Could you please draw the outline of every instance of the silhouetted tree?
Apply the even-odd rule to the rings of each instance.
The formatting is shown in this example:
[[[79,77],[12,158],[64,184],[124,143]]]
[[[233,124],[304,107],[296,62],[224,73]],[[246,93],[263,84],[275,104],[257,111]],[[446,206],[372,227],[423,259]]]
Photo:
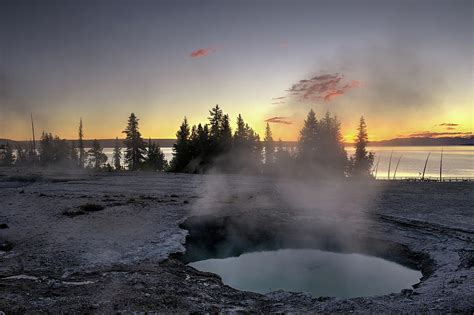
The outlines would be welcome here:
[[[80,118],[80,121],[78,135],[79,136],[78,143],[79,158],[78,162],[80,167],[82,168],[84,167],[86,155],[84,146],[83,137],[84,137],[83,130],[82,118]]]
[[[108,158],[103,152],[103,150],[99,142],[95,138],[94,140],[91,148],[88,152],[88,159],[90,168],[99,169],[106,163]]]
[[[12,166],[15,160],[15,158],[13,154],[13,150],[8,141],[6,144],[0,150],[0,165],[3,166]]]
[[[222,118],[221,130],[220,130],[218,142],[220,147],[219,152],[221,153],[225,153],[229,151],[231,149],[232,145],[232,130],[231,130],[229,117],[226,113]]]
[[[46,166],[59,165],[64,166],[68,166],[70,159],[70,148],[65,139],[61,139],[57,136],[54,136],[50,133],[43,132],[41,137],[39,150],[40,154],[39,158],[41,165]]]
[[[366,177],[370,176],[370,171],[372,167],[374,160],[374,155],[372,152],[368,152],[366,148],[369,142],[368,139],[367,126],[363,117],[361,117],[359,123],[357,136],[355,140],[355,152],[354,157],[350,160],[352,161],[351,170],[351,176],[362,176]]]
[[[209,111],[210,115],[208,118],[209,119],[210,127],[210,133],[209,131],[210,136],[216,139],[218,139],[220,135],[222,125],[223,117],[223,113],[221,109],[220,110],[219,105],[217,105]]]
[[[120,143],[118,138],[117,136],[114,143],[113,158],[113,163],[115,170],[120,170],[122,169],[121,162],[122,155]]]
[[[267,171],[271,171],[274,163],[275,161],[275,149],[274,142],[271,129],[270,128],[269,124],[267,121],[265,132],[264,143],[265,159],[265,163]]]
[[[147,152],[145,164],[148,169],[155,171],[161,171],[165,170],[166,164],[167,164],[165,158],[164,154],[161,150],[158,144],[153,143],[150,138],[147,147]]]
[[[28,150],[24,149],[21,145],[17,145],[16,152],[16,156],[14,165],[17,166],[28,166],[30,161],[29,162],[28,154]]]
[[[298,154],[298,159],[306,163],[313,162],[316,160],[317,154],[319,147],[319,133],[318,122],[315,114],[313,110],[311,109],[307,116],[306,120],[304,122],[304,126],[300,132],[300,136],[298,146],[299,151]]]
[[[70,164],[75,167],[79,166],[79,159],[77,150],[75,146],[74,141],[71,140],[70,142],[70,146],[69,159],[71,163]]]
[[[125,162],[127,165],[129,170],[138,170],[144,160],[144,156],[146,152],[146,148],[145,143],[142,138],[139,129],[139,119],[132,112],[128,120],[128,124],[126,128],[123,132],[126,136],[124,143],[126,147],[125,154]]]
[[[171,163],[171,167],[172,171],[179,172],[184,170],[192,159],[192,154],[191,156],[192,150],[190,144],[190,130],[188,122],[186,117],[184,117],[183,121],[179,129],[176,134],[176,142],[173,146],[173,157]]]
[[[332,118],[329,112],[326,112],[326,116],[319,121],[319,148],[317,158],[317,163],[322,168],[321,172],[329,172],[331,176],[337,175],[338,176],[345,176],[345,173],[348,162],[347,158],[347,154],[344,148],[340,127],[340,123],[336,116]]]
[[[345,176],[347,163],[347,154],[343,146],[342,137],[340,130],[340,123],[336,117],[331,117],[328,111],[319,122],[316,118],[314,111],[310,110],[304,123],[304,125],[300,133],[297,158],[298,160],[298,166],[300,173],[306,174],[317,175],[318,177]]]

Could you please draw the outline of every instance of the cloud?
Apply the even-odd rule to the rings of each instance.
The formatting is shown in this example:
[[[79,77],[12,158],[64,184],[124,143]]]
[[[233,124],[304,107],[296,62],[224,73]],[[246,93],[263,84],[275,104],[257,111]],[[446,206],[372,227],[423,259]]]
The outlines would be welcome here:
[[[459,126],[459,124],[453,123],[442,123],[438,125],[440,126],[455,127]]]
[[[446,130],[454,130],[457,128],[455,127],[446,127]]]
[[[279,100],[284,99],[287,97],[285,96],[280,96],[282,97],[277,97],[271,99],[273,100]]]
[[[282,124],[291,125],[292,123],[289,119],[288,121],[288,117],[281,117],[277,116],[275,117],[269,118],[264,121],[268,123],[273,123]]]
[[[433,138],[445,136],[467,136],[472,135],[472,132],[435,132],[427,131],[423,131],[421,132],[415,133],[407,135],[401,135],[401,137],[424,137]]]
[[[189,56],[191,58],[199,58],[208,56],[211,53],[215,52],[217,50],[214,48],[200,48],[202,49],[198,49],[191,52]]]
[[[361,86],[360,81],[354,80],[350,82],[345,82],[344,75],[337,73],[332,74],[326,74],[315,76],[309,79],[304,79],[300,80],[290,88],[287,92],[301,100],[316,101],[323,101],[328,102],[339,96],[343,95],[353,88],[357,88]]]

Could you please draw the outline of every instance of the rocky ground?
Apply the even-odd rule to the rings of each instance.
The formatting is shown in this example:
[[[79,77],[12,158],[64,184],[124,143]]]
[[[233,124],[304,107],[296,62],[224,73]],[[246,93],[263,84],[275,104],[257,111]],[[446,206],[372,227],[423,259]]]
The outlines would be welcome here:
[[[98,174],[36,170],[0,169],[0,310],[6,313],[67,312],[101,313],[118,312],[331,312],[409,312],[474,313],[474,205],[473,183],[343,182],[315,183],[285,179],[241,176],[132,173],[115,174],[109,173]],[[250,245],[258,247],[259,240],[272,240],[282,246],[290,246],[303,239],[307,244],[346,251],[374,252],[378,255],[420,268],[425,276],[415,287],[388,295],[361,298],[343,299],[331,297],[313,297],[305,293],[277,291],[265,295],[237,290],[223,284],[219,276],[194,269],[182,263],[188,229],[194,239],[210,242],[226,234],[252,241]],[[206,219],[208,225],[202,225],[201,217]]]

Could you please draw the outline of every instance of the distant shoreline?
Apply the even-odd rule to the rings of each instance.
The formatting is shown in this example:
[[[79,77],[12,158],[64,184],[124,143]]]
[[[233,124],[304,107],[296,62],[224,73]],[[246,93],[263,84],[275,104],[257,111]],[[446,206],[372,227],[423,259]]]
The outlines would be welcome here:
[[[474,136],[469,137],[454,137],[432,138],[398,138],[387,140],[375,141],[369,142],[369,146],[373,147],[376,146],[393,146],[397,147],[410,146],[474,146]],[[31,142],[28,140],[18,140],[0,139],[0,145],[7,143],[5,142],[18,146],[26,147]],[[172,147],[176,140],[174,139],[161,139],[151,139],[152,142],[158,144],[162,147]],[[115,139],[98,139],[98,140],[102,147],[114,147],[115,143]],[[298,141],[282,141],[283,146],[295,146]],[[90,147],[92,143],[93,139],[88,139],[84,141],[84,147]],[[77,145],[78,139],[65,139],[68,141],[73,141]],[[352,146],[354,143],[344,143],[344,146]],[[123,139],[119,139],[123,147]],[[149,141],[146,138],[145,141]]]

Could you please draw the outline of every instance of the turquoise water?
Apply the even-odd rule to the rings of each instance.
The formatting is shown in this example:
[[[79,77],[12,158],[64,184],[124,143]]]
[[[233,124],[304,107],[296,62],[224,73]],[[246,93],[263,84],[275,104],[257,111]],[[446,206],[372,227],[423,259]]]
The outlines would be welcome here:
[[[310,293],[314,296],[331,296],[348,298],[353,297],[380,295],[397,292],[405,288],[409,288],[414,284],[418,283],[422,275],[420,271],[413,270],[399,264],[376,257],[359,254],[336,253],[312,249],[282,249],[274,251],[265,251],[242,254],[238,257],[230,257],[222,259],[211,259],[194,262],[189,265],[199,270],[218,274],[225,284],[240,290],[264,293],[279,290]]]

